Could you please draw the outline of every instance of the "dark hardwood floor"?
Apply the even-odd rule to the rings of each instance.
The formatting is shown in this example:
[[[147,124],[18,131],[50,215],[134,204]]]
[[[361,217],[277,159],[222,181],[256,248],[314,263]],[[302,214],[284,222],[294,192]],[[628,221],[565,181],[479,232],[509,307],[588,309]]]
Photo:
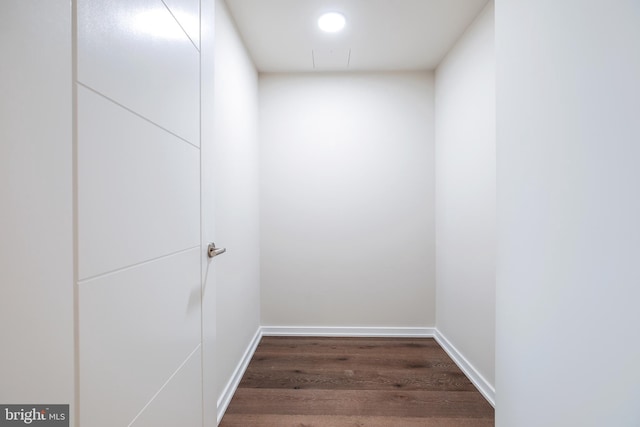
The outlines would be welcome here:
[[[398,338],[330,338],[264,337],[260,343],[219,427],[250,427],[254,426],[285,427],[383,427],[488,427],[494,425],[494,410],[435,341],[429,338],[410,339]]]

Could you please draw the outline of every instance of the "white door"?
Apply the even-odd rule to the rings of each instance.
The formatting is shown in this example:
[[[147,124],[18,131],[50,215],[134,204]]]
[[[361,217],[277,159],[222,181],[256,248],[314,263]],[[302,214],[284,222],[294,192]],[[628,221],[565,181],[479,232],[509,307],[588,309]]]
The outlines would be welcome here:
[[[200,47],[198,23],[200,13],[198,0],[78,0],[77,5],[77,242],[79,421],[82,427],[157,426],[202,426],[202,282],[201,271],[205,257],[201,240]]]

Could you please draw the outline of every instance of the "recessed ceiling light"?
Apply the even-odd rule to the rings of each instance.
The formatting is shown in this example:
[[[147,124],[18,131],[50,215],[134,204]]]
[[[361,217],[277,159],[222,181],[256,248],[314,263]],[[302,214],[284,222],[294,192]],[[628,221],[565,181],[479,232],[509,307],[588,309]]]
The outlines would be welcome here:
[[[346,21],[345,16],[340,13],[334,12],[322,14],[318,20],[318,25],[321,30],[332,33],[338,32],[342,30],[345,26]]]

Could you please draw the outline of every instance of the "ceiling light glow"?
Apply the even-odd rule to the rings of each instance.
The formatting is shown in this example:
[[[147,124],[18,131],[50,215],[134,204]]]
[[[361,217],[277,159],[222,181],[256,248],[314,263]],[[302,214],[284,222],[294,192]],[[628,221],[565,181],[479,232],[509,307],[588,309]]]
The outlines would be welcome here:
[[[341,31],[345,27],[346,21],[345,16],[340,13],[334,12],[322,14],[318,20],[318,25],[320,29],[326,32],[333,33]]]

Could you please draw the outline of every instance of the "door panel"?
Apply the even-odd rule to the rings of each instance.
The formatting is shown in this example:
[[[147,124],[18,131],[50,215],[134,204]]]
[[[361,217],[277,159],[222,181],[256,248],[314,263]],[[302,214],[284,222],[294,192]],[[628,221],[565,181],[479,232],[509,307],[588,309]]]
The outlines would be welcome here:
[[[201,348],[198,348],[185,364],[167,384],[153,401],[140,415],[130,427],[159,427],[163,426],[172,427],[198,427],[203,426],[200,389],[202,385],[201,368],[202,359],[201,354]]]
[[[200,245],[200,225],[199,150],[193,146],[87,89],[80,86],[78,90],[78,120],[79,275],[81,280]]]
[[[200,346],[200,297],[201,289],[200,268],[201,256],[200,247],[115,273],[81,283],[79,287],[80,377],[81,425],[96,427],[103,426],[108,427],[128,425],[193,351]],[[190,395],[201,392],[200,386],[182,391]],[[98,420],[94,418],[96,413],[101,413]],[[108,412],[104,408],[118,408]]]
[[[200,27],[199,23],[200,13],[200,0],[164,0],[165,3],[176,18],[180,25],[185,31],[196,47],[200,48]]]
[[[86,0],[78,2],[78,80],[120,104],[197,146],[199,141],[199,52],[161,0]],[[175,0],[174,3],[190,4],[189,0]]]

